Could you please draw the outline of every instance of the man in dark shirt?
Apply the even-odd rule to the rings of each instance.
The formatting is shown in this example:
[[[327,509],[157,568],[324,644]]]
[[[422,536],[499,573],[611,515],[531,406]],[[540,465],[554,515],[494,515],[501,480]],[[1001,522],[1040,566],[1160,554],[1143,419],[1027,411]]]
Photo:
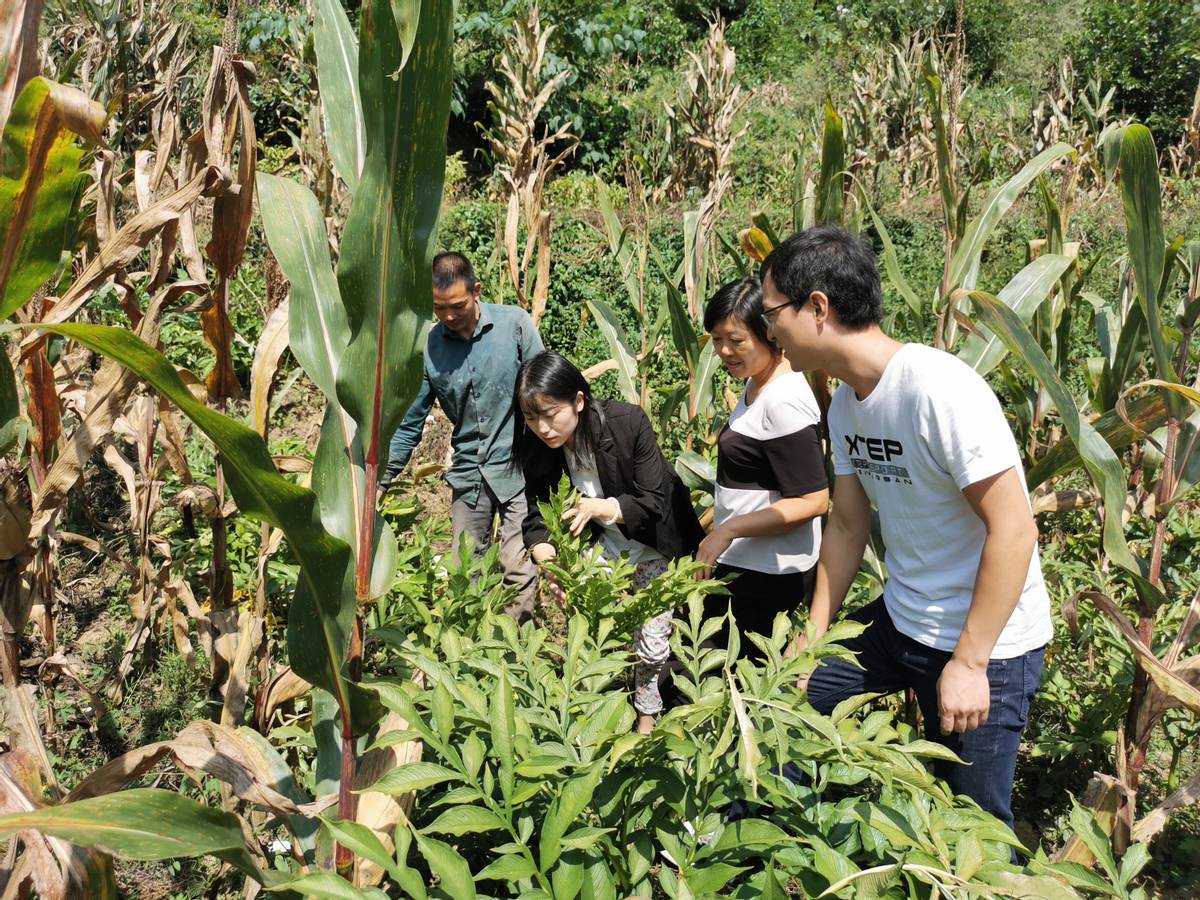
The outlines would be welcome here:
[[[500,515],[500,558],[506,581],[520,592],[508,612],[519,619],[532,611],[536,573],[523,546],[521,526],[526,513],[523,478],[510,464],[512,449],[512,395],[519,365],[545,348],[529,314],[518,307],[480,302],[481,286],[469,261],[461,254],[447,251],[433,259],[433,311],[438,320],[427,336],[422,387],[391,441],[384,485],[388,485],[405,466],[418,442],[435,399],[453,424],[452,442],[453,460],[446,478],[453,491],[452,518],[455,550],[463,532],[470,534],[479,550],[491,546],[494,517]]]

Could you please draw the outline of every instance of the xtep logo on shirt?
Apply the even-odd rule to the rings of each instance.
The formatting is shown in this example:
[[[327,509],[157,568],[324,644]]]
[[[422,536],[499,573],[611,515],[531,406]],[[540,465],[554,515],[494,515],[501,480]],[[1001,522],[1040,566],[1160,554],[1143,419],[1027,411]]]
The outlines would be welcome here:
[[[903,456],[904,450],[902,443],[893,439],[869,437],[858,435],[843,435],[848,447],[848,452],[860,477],[870,477],[874,480],[889,483],[893,482],[912,485],[912,481],[907,468],[892,461]]]

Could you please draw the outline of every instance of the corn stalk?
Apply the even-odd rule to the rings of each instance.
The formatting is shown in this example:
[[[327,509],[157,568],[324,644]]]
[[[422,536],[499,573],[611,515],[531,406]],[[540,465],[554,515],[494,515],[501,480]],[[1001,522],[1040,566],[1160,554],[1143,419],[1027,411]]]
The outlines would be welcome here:
[[[499,58],[500,82],[487,81],[494,127],[485,133],[496,162],[496,173],[503,183],[505,214],[503,235],[508,277],[520,305],[529,311],[535,324],[539,323],[545,311],[548,297],[551,243],[551,212],[545,208],[545,190],[548,179],[578,145],[568,123],[552,132],[538,122],[550,100],[572,73],[566,68],[549,77],[546,68],[546,49],[555,27],[542,28],[538,4],[534,3],[515,17]],[[523,249],[519,245],[519,231],[523,222],[526,234]]]

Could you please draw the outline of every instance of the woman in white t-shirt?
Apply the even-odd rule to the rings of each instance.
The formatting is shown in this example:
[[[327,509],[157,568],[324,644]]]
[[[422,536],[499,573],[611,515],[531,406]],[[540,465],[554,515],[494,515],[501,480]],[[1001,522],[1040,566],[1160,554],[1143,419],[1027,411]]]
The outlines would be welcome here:
[[[795,372],[768,335],[759,280],[752,276],[724,285],[710,300],[705,311],[704,325],[731,377],[745,380],[745,388],[718,439],[718,466],[714,505],[714,527],[696,552],[696,559],[711,566],[715,577],[731,576],[730,597],[710,597],[705,605],[708,615],[722,615],[730,602],[738,629],[769,636],[778,612],[789,612],[808,599],[820,547],[820,518],[828,509],[828,484],[820,441],[820,409],[804,373]],[[743,641],[743,652],[758,657],[758,648]]]

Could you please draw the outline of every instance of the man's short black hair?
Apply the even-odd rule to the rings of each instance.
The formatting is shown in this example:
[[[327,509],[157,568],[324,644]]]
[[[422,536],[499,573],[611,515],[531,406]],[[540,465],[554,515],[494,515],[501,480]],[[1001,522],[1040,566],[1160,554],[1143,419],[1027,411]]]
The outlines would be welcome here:
[[[434,290],[445,291],[459,283],[465,284],[470,291],[478,281],[471,262],[462,254],[454,251],[450,251],[437,254],[433,259],[432,268],[432,285]]]
[[[777,290],[791,303],[801,306],[815,290],[827,296],[841,324],[850,329],[862,329],[881,322],[883,313],[882,291],[874,250],[864,239],[832,224],[822,224],[794,234],[779,244],[764,261],[761,276],[764,281],[769,273]]]

